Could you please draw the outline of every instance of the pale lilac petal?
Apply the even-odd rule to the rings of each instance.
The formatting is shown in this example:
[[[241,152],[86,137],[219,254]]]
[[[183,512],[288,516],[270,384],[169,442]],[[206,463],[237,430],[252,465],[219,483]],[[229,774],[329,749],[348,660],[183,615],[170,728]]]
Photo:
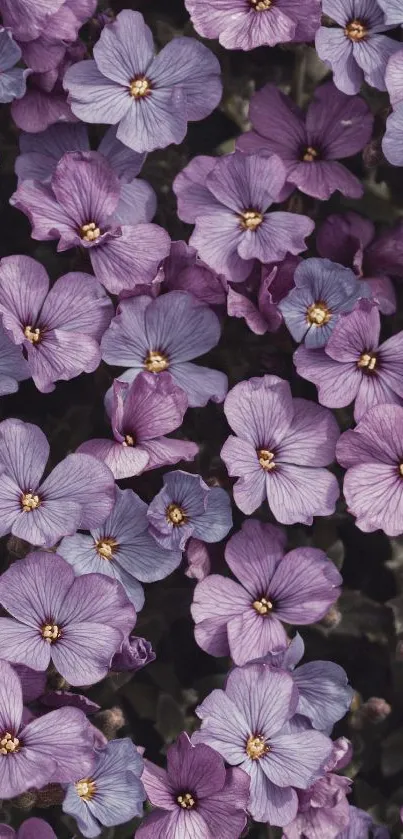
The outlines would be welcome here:
[[[39,626],[35,629],[30,626],[23,625],[10,618],[0,618],[0,642],[3,658],[13,663],[24,665],[38,671],[46,671],[50,662],[51,654],[50,645],[40,635]]]
[[[14,730],[19,731],[23,710],[23,703],[21,683],[16,673],[9,664],[1,660],[0,663],[0,723],[1,731]]]
[[[111,440],[103,439],[93,439],[81,444],[78,451],[92,456],[104,462],[111,471],[116,480],[126,478],[132,477],[141,473],[145,468],[149,462],[149,454],[144,449],[137,446],[131,447],[123,447],[122,443]]]
[[[249,602],[249,609],[242,614],[234,617],[229,620],[227,628],[229,645],[232,658],[235,664],[243,665],[254,659],[259,659],[265,656],[270,651],[287,647],[287,635],[282,625],[275,615],[260,616]]]
[[[94,527],[102,523],[112,510],[115,497],[115,484],[110,470],[96,459],[87,455],[77,454],[71,454],[55,467],[41,487],[41,491],[45,497],[53,501],[61,501],[67,499],[80,506],[80,528],[84,529]],[[60,535],[68,535],[64,533]]]
[[[50,186],[34,181],[23,181],[19,186],[17,190],[10,199],[10,204],[23,212],[27,215],[32,226],[31,237],[43,241],[49,241],[62,237],[65,249],[79,243],[79,237],[70,218],[54,197]]]
[[[227,655],[229,651],[227,633],[227,624],[231,618],[251,608],[251,599],[240,585],[229,579],[216,575],[210,575],[196,586],[191,611],[192,616],[196,624],[195,631],[195,638],[199,645],[211,655],[221,656]]]
[[[30,257],[19,255],[2,258],[0,265],[0,309],[5,329],[9,331],[15,343],[23,343],[25,338],[23,329],[27,326],[36,324],[41,309],[49,289],[49,277],[44,267],[38,262]]]
[[[270,669],[265,664],[253,663],[241,668],[234,668],[228,675],[225,689],[226,695],[237,707],[249,725],[249,732],[259,732],[266,738],[272,738],[294,714],[298,701],[298,692],[295,687],[292,677],[284,671]],[[253,704],[249,699],[253,695]]]
[[[128,183],[121,183],[119,202],[113,216],[114,221],[122,225],[136,225],[151,222],[156,212],[157,206],[157,198],[155,193],[151,186],[145,181],[138,179]]]
[[[135,76],[146,72],[154,56],[154,49],[152,32],[146,24],[142,15],[138,12],[133,12],[129,10],[123,10],[113,22],[102,30],[101,36],[94,48],[94,58],[101,73],[108,78],[126,87]],[[133,50],[133,43],[137,47]]]
[[[208,116],[220,102],[222,93],[222,84],[220,78],[221,71],[219,62],[212,52],[201,43],[192,38],[176,37],[163,48],[154,61],[150,73],[150,77],[158,85],[165,86],[168,80],[169,86],[179,86],[185,95],[186,108],[188,121],[199,120]]]
[[[0,463],[22,491],[28,492],[37,489],[49,456],[49,445],[45,435],[37,426],[14,419],[3,420],[0,426]]]
[[[299,522],[306,524],[312,524],[314,515],[328,516],[334,512],[337,499],[339,495],[339,487],[336,477],[327,470],[322,468],[312,468],[288,465],[284,463],[278,470],[274,470],[266,479],[268,503],[277,521],[283,524],[293,524]]]
[[[52,660],[58,672],[73,686],[84,685],[91,685],[103,679],[108,673],[113,656],[118,650],[121,645],[123,637],[120,631],[114,627],[88,620],[68,626],[63,629],[61,639],[51,648]]]
[[[262,503],[266,495],[265,483],[266,485],[265,474],[258,462],[255,447],[248,442],[231,435],[225,442],[220,454],[227,467],[228,474],[236,477],[240,476],[234,487],[234,499],[238,507],[247,514],[253,513]]]
[[[224,373],[201,366],[187,362],[177,364],[173,364],[170,368],[170,372],[174,381],[186,392],[188,400],[189,407],[204,407],[211,398],[215,402],[223,402],[228,390],[228,381],[227,377]]]
[[[122,119],[132,106],[132,100],[127,91],[122,86],[107,78],[100,72],[95,61],[89,60],[73,64],[64,75],[63,84],[69,95],[69,104],[76,117],[92,123],[103,123],[115,125]]]
[[[270,593],[276,605],[275,612],[280,619],[291,624],[308,624],[313,623],[322,618],[341,593],[342,578],[333,563],[329,560],[324,552],[316,548],[300,547],[289,552],[279,563],[270,584]]]
[[[101,286],[92,275],[80,272],[70,272],[56,281],[46,299],[42,308],[41,317],[49,329],[63,330],[84,334],[99,341],[107,328],[113,315],[113,305]]]
[[[100,227],[106,224],[116,208],[118,203],[120,188],[117,176],[102,156],[96,152],[84,152],[79,151],[66,153],[58,164],[52,180],[52,190],[58,202],[77,226],[94,222]]]
[[[217,273],[225,275],[228,279],[234,282],[240,282],[246,279],[253,266],[253,260],[248,258],[244,259],[238,255],[237,248],[242,239],[244,233],[240,226],[239,220],[233,212],[224,208],[211,208],[211,202],[207,216],[197,216],[197,223],[189,241],[191,245],[195,247],[203,261]]]
[[[131,289],[140,284],[150,284],[154,278],[163,259],[168,255],[170,247],[170,239],[165,230],[154,224],[139,224],[134,227],[124,225],[121,229],[121,235],[108,239],[98,246],[91,248],[90,255],[95,275],[111,293],[118,294],[124,289]]]
[[[353,689],[349,686],[346,674],[342,667],[333,662],[315,661],[300,666],[294,671],[293,676],[300,695],[298,706],[298,714],[302,714],[310,719],[314,727],[325,732],[332,728],[334,724],[348,712],[354,695]]]
[[[235,433],[253,445],[255,450],[259,448],[269,448],[279,445],[291,424],[293,417],[293,404],[289,383],[275,376],[268,375],[261,378],[253,378],[240,383],[230,390],[225,400],[224,409],[228,422]]]
[[[303,789],[308,788],[321,774],[321,767],[332,752],[332,741],[322,733],[310,729],[299,733],[295,732],[288,734],[275,734],[271,739],[271,750],[267,758],[262,761],[262,768],[268,778],[278,786],[284,787],[293,786]]]
[[[223,690],[213,690],[196,710],[197,715],[203,720],[204,724],[201,729],[195,732],[192,737],[192,742],[196,743],[205,742],[221,754],[230,765],[236,765],[245,761],[245,743],[250,733],[249,723],[235,703]]]
[[[93,762],[93,745],[94,737],[92,727],[83,712],[75,708],[61,708],[34,720],[23,729],[22,736],[24,748],[34,756],[39,758],[46,757],[51,761],[48,777],[53,782],[69,782],[87,776]]]
[[[248,772],[251,778],[249,809],[254,819],[260,822],[270,822],[270,824],[282,826],[287,824],[295,818],[298,808],[298,799],[296,791],[292,787],[282,788],[274,784],[267,778],[262,770],[259,760],[254,762],[250,761],[248,767]]]
[[[177,198],[178,206],[178,214],[181,219],[189,223],[194,224],[197,217],[202,215],[206,212],[210,212],[212,205],[217,208],[221,206],[214,198],[205,185],[207,176],[216,165],[217,158],[205,156],[197,156],[175,177],[173,184],[173,189]]]
[[[256,520],[249,520],[243,523],[241,530],[234,534],[227,543],[225,551],[225,560],[233,573],[251,595],[252,599],[265,592],[278,564],[284,555],[286,542],[286,535],[283,529],[273,525],[260,522]]]
[[[319,56],[333,71],[333,77],[335,85],[344,93],[350,95],[358,93],[364,80],[364,74],[362,69],[358,65],[354,57],[352,43],[346,38],[342,29],[336,28],[320,27],[316,34],[315,41],[316,50]]]
[[[321,404],[330,408],[339,408],[351,404],[357,396],[363,374],[358,370],[356,361],[342,364],[328,356],[323,349],[311,350],[301,345],[294,355],[294,362],[299,375],[316,385],[318,392],[318,399]]]
[[[291,427],[285,433],[276,450],[276,462],[312,467],[319,467],[326,466],[334,460],[336,443],[340,435],[340,431],[336,420],[329,410],[307,400],[298,398],[293,400],[294,415]]]
[[[180,88],[157,88],[152,89],[149,96],[134,101],[130,96],[130,105],[119,125],[117,131],[117,139],[138,153],[149,152],[157,148],[164,148],[172,143],[180,144],[186,135],[187,127],[186,100],[184,91]]]

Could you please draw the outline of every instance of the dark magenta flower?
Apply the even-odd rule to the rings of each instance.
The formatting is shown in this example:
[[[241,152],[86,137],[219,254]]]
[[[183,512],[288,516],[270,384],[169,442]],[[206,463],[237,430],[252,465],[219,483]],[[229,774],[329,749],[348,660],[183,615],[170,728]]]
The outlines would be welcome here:
[[[89,774],[67,787],[62,809],[66,813],[74,817],[82,835],[90,838],[98,836],[105,827],[112,827],[141,816],[143,811],[143,802],[146,796],[143,784],[140,779],[143,769],[143,761],[135,746],[129,738],[109,741],[104,748],[97,752],[94,765]]]
[[[230,49],[250,50],[263,45],[274,46],[281,42],[312,41],[320,24],[320,0],[301,0],[297,4],[291,0],[253,0],[195,0],[185,0],[185,4],[195,28],[203,37],[218,39],[223,46]]]
[[[109,669],[113,672],[136,672],[155,660],[156,655],[150,642],[141,637],[131,635],[124,639],[121,649],[114,656]]]
[[[251,520],[244,523],[242,530],[231,537],[226,546],[225,559],[238,582],[217,574],[209,575],[196,586],[191,610],[195,623],[195,639],[208,654],[219,656],[230,655],[238,666],[263,657],[270,652],[287,646],[287,635],[282,623],[297,625],[311,624],[321,619],[340,595],[342,579],[334,565],[321,550],[310,547],[297,548],[285,554],[283,532],[275,526]]]
[[[322,12],[336,22],[336,26],[321,26],[317,32],[315,42],[317,52],[320,58],[332,69],[334,81],[337,87],[346,94],[357,94],[364,80],[370,85],[381,90],[385,90],[385,73],[388,60],[400,47],[400,43],[384,34],[391,26],[386,24],[384,12],[375,0],[322,0]]]
[[[47,272],[40,262],[26,256],[3,257],[0,263],[0,312],[5,329],[15,344],[22,347],[26,356],[28,369],[38,389],[43,392],[53,391],[57,380],[68,380],[85,372],[92,372],[98,367],[101,357],[99,342],[113,315],[113,305],[100,284],[90,275],[79,272],[72,272],[58,279],[51,289]]]
[[[298,702],[298,691],[290,674],[270,668],[267,664],[257,662],[235,668],[229,673],[224,690],[214,689],[195,711],[202,720],[201,729],[194,734],[192,740],[196,743],[207,743],[232,766],[238,766],[250,775],[251,783],[248,810],[256,821],[270,822],[274,827],[289,824],[296,816],[298,809],[297,789],[307,789],[324,774],[324,765],[331,755],[332,741],[322,733],[304,725],[302,721],[293,722]]]
[[[337,443],[336,452],[337,461],[347,470],[345,475],[343,489],[349,511],[356,517],[356,525],[366,533],[381,529],[389,536],[397,536],[403,532],[403,407],[396,405],[378,405],[367,412],[354,429],[344,432]]]
[[[26,91],[26,79],[29,71],[19,67],[15,66],[19,61],[21,57],[21,51],[8,30],[0,27],[0,103],[7,103],[23,97]]]
[[[354,311],[341,317],[334,329],[324,349],[310,350],[301,345],[294,355],[294,361],[299,375],[315,384],[318,390],[318,398],[320,403],[330,408],[345,407],[354,401],[354,418],[358,422],[371,407],[381,404],[403,404],[403,331],[394,335],[386,341],[380,344],[381,325],[379,311],[375,303],[362,299]]]
[[[117,487],[115,504],[108,518],[88,535],[81,533],[63,539],[58,548],[59,553],[69,562],[77,575],[92,573],[103,574],[120,582],[138,612],[144,605],[144,591],[140,582],[147,583],[166,578],[180,564],[182,557],[180,550],[168,550],[157,543],[148,531],[147,505],[130,489],[122,490]]]
[[[136,612],[128,600],[121,584],[102,575],[92,574],[76,577],[70,565],[58,554],[42,552],[33,552],[24,559],[16,561],[0,578],[0,601],[11,617],[0,617],[0,641],[5,659],[13,663],[23,664],[35,670],[45,671],[51,660],[59,673],[72,685],[88,685],[101,680],[107,675],[113,655],[119,650],[123,641],[135,624]]]
[[[105,157],[98,152],[70,152],[63,155],[49,184],[36,181],[23,181],[9,201],[28,216],[32,225],[32,238],[43,241],[58,239],[58,252],[78,246],[88,250],[94,272],[97,277],[111,293],[118,293],[125,288],[131,288],[140,283],[150,283],[154,278],[160,263],[169,252],[170,241],[167,233],[157,225],[145,223],[147,216],[141,192],[137,195],[138,206],[123,201],[123,213],[121,211],[125,187]]]
[[[202,480],[201,476],[188,473],[181,470],[165,473],[163,480],[165,485],[150,503],[147,513],[151,533],[155,540],[165,548],[183,551],[191,537],[210,543],[220,541],[225,538],[232,526],[231,502],[227,492],[219,487],[210,487]]]
[[[403,251],[402,222],[376,236],[374,223],[352,211],[341,214],[330,214],[318,229],[316,236],[316,244],[319,255],[353,270],[358,278],[364,280],[383,314],[393,314],[396,309],[396,296],[390,276],[403,277]]]
[[[215,271],[226,276],[227,280],[238,282],[245,280],[253,268],[255,258],[264,263],[281,261],[288,253],[297,254],[306,249],[305,238],[313,231],[314,223],[306,216],[284,212],[267,212],[273,203],[279,200],[286,178],[286,169],[277,155],[267,157],[236,152],[219,158],[195,157],[176,178],[173,185],[178,201],[178,214],[182,220],[195,224],[195,229],[190,240],[202,259]]]
[[[275,376],[268,375],[239,383],[230,391],[224,403],[224,410],[228,421],[236,436],[229,436],[220,453],[229,474],[239,478],[234,487],[234,501],[245,514],[253,513],[266,498],[276,520],[284,524],[304,523],[311,524],[315,515],[330,515],[334,510],[339,491],[336,478],[325,468],[334,458],[335,446],[339,433],[337,423],[330,411],[304,399],[292,399],[289,383]]]
[[[167,771],[146,760],[142,778],[150,803],[156,807],[137,830],[138,839],[165,839],[169,836],[179,839],[209,839],[214,836],[221,839],[238,839],[247,823],[246,811],[249,792],[249,779],[246,773],[237,768],[226,768],[222,757],[208,745],[192,743],[184,732],[169,749],[167,756]]]
[[[239,283],[236,291],[229,285],[227,299],[227,313],[232,317],[244,318],[248,326],[254,333],[259,335],[264,334],[268,331],[273,332],[277,331],[283,322],[283,317],[279,308],[279,304],[294,286],[294,273],[300,261],[300,257],[287,256],[279,265],[262,265],[257,272],[253,271],[249,278],[244,282],[241,294]]]
[[[157,376],[167,370],[176,384],[186,393],[190,407],[204,406],[210,398],[219,403],[224,400],[228,387],[228,381],[224,373],[191,363],[197,357],[206,353],[219,342],[221,330],[219,320],[212,310],[185,291],[173,291],[153,299],[148,296],[139,296],[122,300],[113,319],[102,340],[102,357],[109,365],[130,367],[118,377],[118,381],[131,383],[141,371],[145,370]]]
[[[111,511],[115,497],[115,485],[111,471],[95,458],[78,454],[70,454],[56,466],[42,483],[42,478],[49,456],[49,445],[45,435],[37,426],[14,419],[8,419],[0,423],[0,534],[10,533],[35,545],[53,546],[62,536],[73,533],[79,528],[95,527],[102,523]]]
[[[215,273],[199,258],[196,250],[183,241],[172,242],[169,256],[165,259],[162,268],[162,291],[186,291],[191,293],[196,299],[213,307],[221,307],[225,305],[227,284],[225,278]]]
[[[94,752],[94,730],[83,712],[75,708],[62,708],[46,714],[25,724],[22,720],[23,716],[23,702],[21,684],[11,665],[4,661],[0,661],[0,681],[1,685],[0,698],[0,796],[4,799],[12,798],[34,787],[39,788],[49,783],[68,783],[74,780],[79,772],[83,778],[92,767]]]
[[[348,197],[357,198],[363,194],[363,187],[359,179],[337,161],[360,152],[371,138],[373,118],[366,102],[360,97],[349,97],[339,91],[330,81],[316,89],[315,95],[305,114],[295,103],[274,85],[269,84],[252,96],[249,112],[253,130],[242,135],[237,141],[237,147],[248,154],[277,154],[285,165],[287,182],[291,191],[293,186],[307,194],[326,201],[336,189]]]
[[[85,442],[80,446],[79,451],[90,454],[106,463],[116,479],[131,477],[150,469],[175,463],[181,460],[193,460],[199,450],[195,443],[164,436],[178,428],[182,423],[188,404],[184,391],[175,384],[169,373],[163,372],[156,376],[152,373],[141,372],[131,384],[116,381],[113,386],[113,397],[111,407],[111,422],[114,440],[96,439]]]
[[[118,14],[116,20],[104,28],[93,50],[94,59],[76,64],[68,70],[64,78],[64,85],[69,94],[69,100],[73,113],[85,122],[94,123],[118,124],[117,138],[135,151],[144,152],[182,142],[186,134],[188,121],[197,121],[209,115],[220,102],[222,91],[219,62],[210,50],[194,38],[178,37],[173,39],[155,57],[153,35],[139,12],[124,10]]]

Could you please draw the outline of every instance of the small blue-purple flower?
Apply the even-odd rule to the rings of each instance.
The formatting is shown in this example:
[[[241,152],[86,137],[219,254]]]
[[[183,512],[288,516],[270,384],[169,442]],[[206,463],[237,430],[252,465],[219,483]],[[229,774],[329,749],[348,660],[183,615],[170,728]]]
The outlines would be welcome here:
[[[190,536],[208,543],[220,541],[227,535],[232,526],[232,519],[230,499],[227,493],[220,487],[209,487],[200,476],[188,473],[181,470],[175,470],[164,475],[164,488],[158,493],[149,506],[147,515],[150,523],[150,531],[159,544],[166,548],[184,550]]]
[[[118,740],[111,740],[97,755],[94,766],[89,775],[68,786],[62,808],[64,812],[74,817],[82,835],[91,839],[99,835],[105,827],[112,827],[126,822],[142,815],[143,805],[146,795],[143,784],[140,779],[143,769],[143,760],[129,737]]]
[[[311,258],[300,263],[294,274],[295,287],[279,305],[287,327],[295,341],[300,342],[304,341],[306,347],[313,349],[324,347],[342,313],[352,311],[359,299],[371,296],[370,288],[363,282],[358,281],[353,271],[327,259]]]
[[[26,78],[30,71],[19,67],[15,66],[21,58],[21,51],[19,47],[13,39],[11,32],[4,28],[0,27],[0,103],[8,103],[16,99],[21,99],[24,95],[26,91]]]
[[[137,611],[144,606],[144,591],[139,581],[149,583],[165,578],[181,563],[181,554],[177,547],[172,551],[158,545],[148,531],[147,506],[131,489],[122,490],[117,488],[114,508],[101,527],[92,530],[90,535],[79,533],[63,539],[58,549],[60,554],[69,562],[77,575],[86,575],[90,573],[99,573],[120,581]]]

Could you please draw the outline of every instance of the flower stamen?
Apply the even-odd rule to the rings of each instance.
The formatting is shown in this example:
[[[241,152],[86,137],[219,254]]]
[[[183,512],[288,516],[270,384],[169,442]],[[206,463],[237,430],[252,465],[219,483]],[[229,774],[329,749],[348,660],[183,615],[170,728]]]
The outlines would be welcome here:
[[[258,760],[260,759],[270,752],[270,747],[262,736],[253,734],[249,736],[246,745],[246,752],[248,756],[253,760]]]
[[[144,361],[144,367],[148,372],[157,373],[164,371],[169,368],[169,361],[166,355],[160,351],[149,351]]]
[[[196,800],[193,794],[188,792],[177,795],[177,802],[181,808],[186,810],[191,809],[196,806]]]
[[[362,353],[357,363],[358,367],[369,373],[374,372],[377,364],[377,358],[375,354],[369,353]]]
[[[134,99],[138,99],[143,98],[147,96],[151,93],[151,84],[149,80],[144,76],[139,76],[132,79],[129,86],[130,94]]]
[[[302,160],[305,162],[313,162],[317,160],[319,156],[319,152],[313,147],[312,146],[308,146],[304,151],[302,156]]]
[[[30,493],[22,493],[20,501],[23,512],[30,512],[36,509],[40,506],[41,501],[38,495],[28,492]]]
[[[94,796],[96,792],[96,785],[94,781],[90,779],[83,779],[75,783],[75,788],[78,795],[82,800],[86,801],[90,801]]]
[[[20,742],[18,738],[14,736],[9,732],[4,732],[0,737],[0,755],[9,755],[18,751],[20,747]]]
[[[41,630],[42,637],[49,643],[51,644],[57,641],[61,636],[61,630],[58,625],[49,623],[44,625]]]
[[[30,325],[27,325],[24,329],[24,334],[28,341],[29,341],[33,344],[38,344],[41,340],[41,330],[38,328],[34,328]]]
[[[310,306],[307,310],[306,315],[307,322],[312,326],[321,327],[327,324],[331,318],[331,312],[323,301],[317,301]]]
[[[252,604],[253,608],[257,611],[259,615],[263,616],[267,616],[273,609],[273,603],[269,600],[263,597],[259,600],[255,600]]]
[[[107,560],[111,560],[114,554],[119,546],[119,543],[112,537],[105,537],[95,542],[95,547],[97,552],[103,559]]]
[[[359,41],[367,37],[368,33],[368,29],[364,22],[354,19],[347,24],[344,30],[344,34],[351,40],[355,42]]]
[[[101,231],[96,222],[92,222],[82,225],[80,229],[80,233],[81,239],[88,242],[92,242],[97,240],[101,235]]]
[[[245,230],[249,230],[254,231],[262,224],[264,217],[262,213],[253,209],[243,211],[239,216],[240,220],[241,228]]]
[[[127,446],[132,447],[135,445],[135,438],[134,436],[130,434],[126,434],[122,443],[123,446]]]
[[[261,11],[265,11],[271,8],[273,0],[249,0],[251,6],[254,10],[259,12]]]
[[[266,471],[271,471],[275,469],[276,465],[274,459],[275,456],[274,453],[266,449],[257,449],[257,455],[260,466]]]
[[[171,503],[166,510],[166,515],[167,521],[175,526],[181,526],[185,524],[187,520],[187,517],[184,511],[180,506],[175,503]]]

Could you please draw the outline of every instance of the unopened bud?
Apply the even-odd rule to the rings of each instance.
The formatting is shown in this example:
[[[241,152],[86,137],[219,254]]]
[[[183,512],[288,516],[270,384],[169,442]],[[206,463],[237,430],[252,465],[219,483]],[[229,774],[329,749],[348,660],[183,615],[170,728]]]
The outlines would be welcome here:
[[[384,698],[372,697],[366,701],[361,706],[352,716],[350,722],[351,726],[356,730],[360,730],[367,726],[381,723],[385,721],[391,712],[391,707]]]
[[[340,623],[342,619],[342,616],[340,611],[336,605],[333,605],[328,611],[322,619],[320,623],[323,627],[329,630],[335,629]]]
[[[29,810],[33,808],[36,804],[37,798],[37,790],[30,790],[16,797],[12,801],[12,805],[18,809]]]
[[[99,728],[108,740],[114,739],[117,733],[126,723],[122,710],[118,707],[114,707],[114,708],[99,712],[94,719]]]

